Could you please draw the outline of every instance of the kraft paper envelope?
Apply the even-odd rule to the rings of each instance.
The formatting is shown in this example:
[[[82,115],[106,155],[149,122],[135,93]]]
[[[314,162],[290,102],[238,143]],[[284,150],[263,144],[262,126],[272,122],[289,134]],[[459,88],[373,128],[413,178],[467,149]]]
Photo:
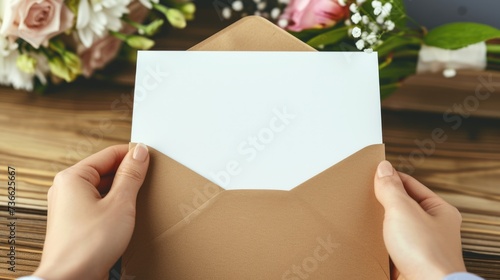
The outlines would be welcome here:
[[[373,188],[373,178],[377,164],[384,159],[384,148],[382,143],[365,147],[289,191],[265,190],[225,190],[180,163],[152,148],[150,168],[145,182],[138,195],[136,227],[131,241],[122,259],[122,279],[375,279],[389,279],[389,259],[383,243],[382,234],[383,210],[374,197]],[[312,51],[312,49],[272,24],[260,18],[248,17],[236,23],[196,46],[191,50],[241,50]]]

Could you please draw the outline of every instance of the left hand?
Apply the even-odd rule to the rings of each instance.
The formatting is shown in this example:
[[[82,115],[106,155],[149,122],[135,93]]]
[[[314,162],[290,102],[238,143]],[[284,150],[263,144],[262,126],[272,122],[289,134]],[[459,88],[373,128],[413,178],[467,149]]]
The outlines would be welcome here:
[[[109,270],[126,249],[132,235],[135,223],[136,197],[145,177],[149,164],[149,155],[146,145],[139,144],[129,152],[128,145],[113,146],[89,157],[56,175],[53,185],[48,191],[48,212],[47,233],[41,263],[34,275],[47,280],[70,279],[102,279],[107,275]]]

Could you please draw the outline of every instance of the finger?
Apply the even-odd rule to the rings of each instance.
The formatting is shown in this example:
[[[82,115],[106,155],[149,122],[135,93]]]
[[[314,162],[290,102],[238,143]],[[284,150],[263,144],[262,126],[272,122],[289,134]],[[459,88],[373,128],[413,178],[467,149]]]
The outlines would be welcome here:
[[[403,173],[399,173],[400,177],[409,196],[413,198],[424,210],[430,214],[434,214],[433,208],[434,210],[444,205],[447,205],[447,202],[445,201],[431,190],[417,180],[411,176]]]
[[[398,172],[407,192],[416,202],[420,203],[425,200],[431,198],[440,198],[440,197],[420,182],[411,176],[404,173]]]
[[[110,190],[105,199],[123,199],[131,202],[135,204],[136,197],[146,175],[149,164],[149,153],[146,145],[142,144],[137,144],[134,149],[127,153],[117,170]]]
[[[407,204],[409,197],[398,174],[394,169],[391,164],[387,161],[382,161],[378,166],[374,181],[375,183],[375,194],[377,199],[383,206],[386,211],[391,208],[400,208],[402,204]]]
[[[117,145],[109,147],[101,151],[86,158],[75,165],[76,167],[83,166],[87,166],[92,168],[96,170],[100,176],[106,175],[115,172],[123,159],[128,152],[128,144],[122,145]]]

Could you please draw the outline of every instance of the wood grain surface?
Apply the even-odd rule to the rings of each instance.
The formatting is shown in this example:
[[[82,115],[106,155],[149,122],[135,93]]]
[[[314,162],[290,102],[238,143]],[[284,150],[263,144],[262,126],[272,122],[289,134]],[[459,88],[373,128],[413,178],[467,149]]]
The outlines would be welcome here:
[[[30,93],[18,92],[8,88],[0,88],[0,279],[10,279],[33,272],[40,260],[46,225],[46,193],[56,173],[91,154],[111,145],[129,142],[131,125],[133,67],[118,74],[113,82],[100,82],[93,80],[84,80],[72,85],[61,86],[49,94],[42,96]],[[384,103],[383,118],[383,130],[388,159],[398,168],[413,175],[459,209],[463,215],[462,238],[465,259],[469,270],[489,279],[500,279],[500,113],[500,104],[495,101],[500,91],[500,85],[496,83],[490,99],[480,101],[480,105],[466,117],[457,112],[444,116],[447,110],[475,93],[471,91],[457,99],[452,96],[457,90],[453,83],[449,86],[440,85],[439,105],[430,109],[434,95],[430,94],[419,104],[413,96],[435,86],[408,85]],[[199,12],[198,19],[181,32],[177,30],[159,39],[158,49],[186,49],[221,29],[226,23],[220,22],[215,11],[208,8]],[[7,166],[14,166],[17,170],[18,193],[16,198],[17,208],[17,262],[15,275],[7,270],[7,259],[8,213],[6,208],[7,194]],[[478,84],[474,78],[460,87],[472,89]],[[434,141],[432,136],[437,130],[442,138],[446,135],[446,141]],[[485,73],[464,73],[470,77]],[[441,79],[430,77],[419,77],[426,79]]]

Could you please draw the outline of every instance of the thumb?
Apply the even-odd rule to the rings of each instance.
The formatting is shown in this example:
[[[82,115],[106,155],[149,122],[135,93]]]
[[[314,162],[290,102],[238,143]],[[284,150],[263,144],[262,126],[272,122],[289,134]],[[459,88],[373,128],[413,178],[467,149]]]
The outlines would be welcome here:
[[[374,181],[375,190],[375,194],[377,199],[382,205],[386,211],[393,207],[400,208],[401,204],[407,204],[409,198],[410,198],[405,189],[402,181],[398,174],[394,169],[391,164],[387,161],[382,161],[378,166]]]
[[[135,146],[135,148],[129,151],[119,166],[116,172],[110,191],[106,197],[113,199],[118,198],[133,202],[135,206],[137,194],[144,181],[149,164],[150,157],[148,149],[146,145],[140,143]]]

